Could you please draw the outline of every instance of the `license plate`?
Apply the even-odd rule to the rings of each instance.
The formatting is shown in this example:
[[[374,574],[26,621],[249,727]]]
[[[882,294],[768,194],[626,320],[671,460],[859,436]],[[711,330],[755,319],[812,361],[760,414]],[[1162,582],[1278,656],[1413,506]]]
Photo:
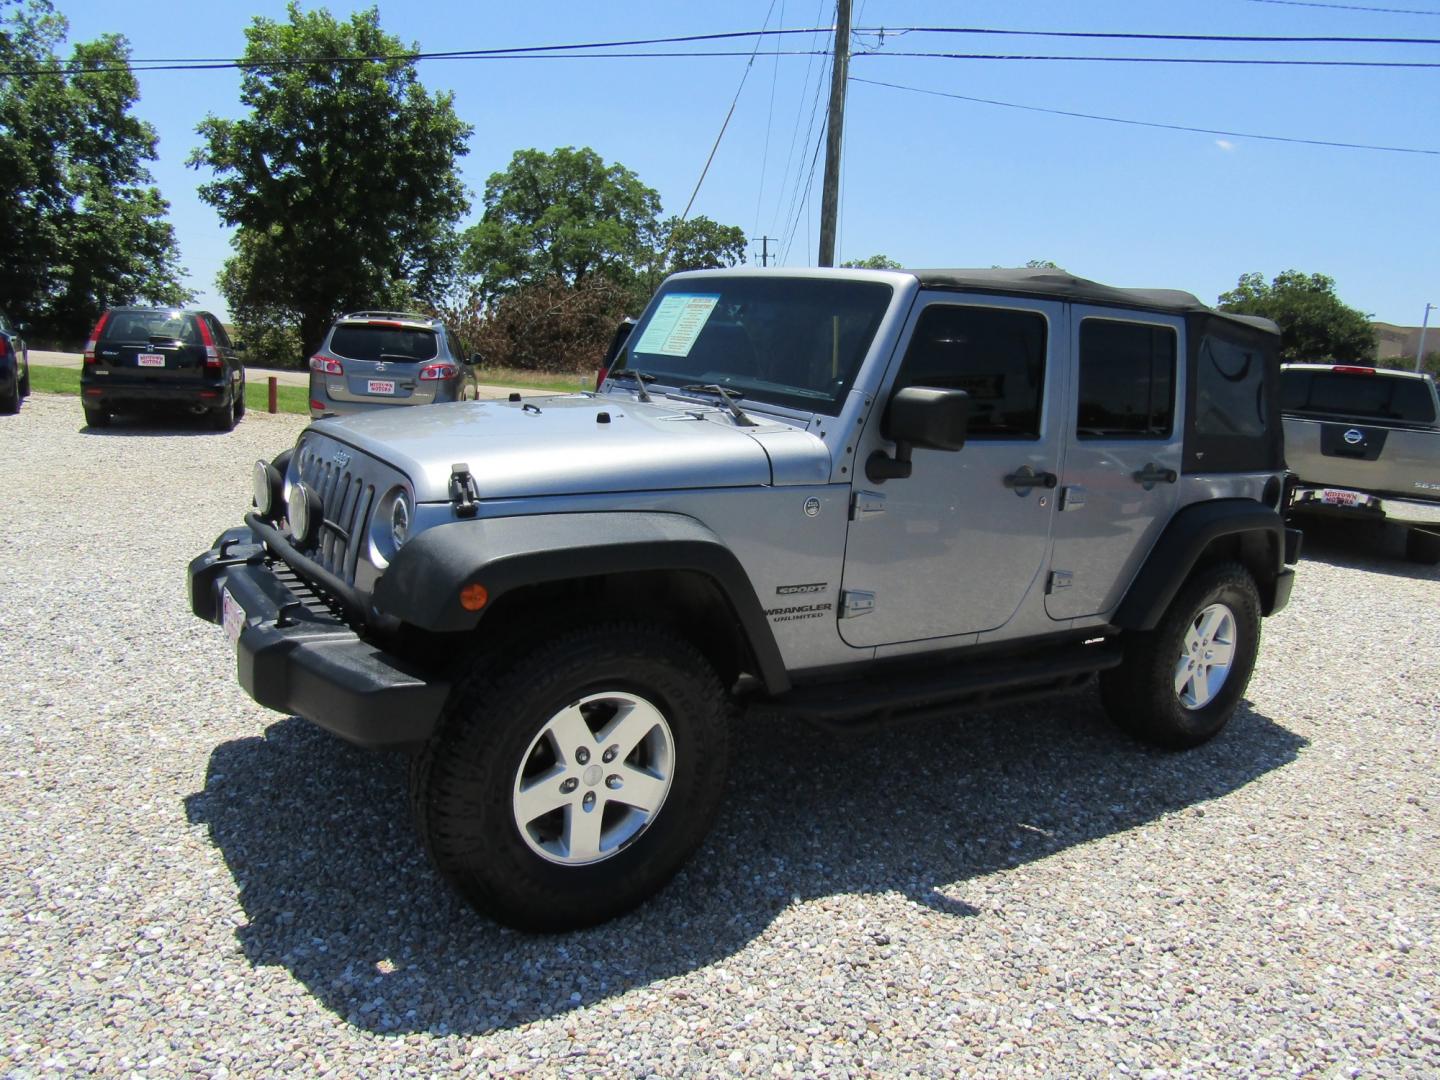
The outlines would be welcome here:
[[[245,613],[243,609],[233,597],[227,588],[222,588],[222,626],[232,646],[236,645],[245,623]]]
[[[368,392],[372,394],[394,394],[396,390],[396,385],[394,381],[386,380],[369,380],[367,384]]]
[[[1355,506],[1361,503],[1361,496],[1354,492],[1343,490],[1325,489],[1320,492],[1321,501],[1329,505],[1344,506]]]
[[[165,356],[161,354],[146,353],[138,354],[137,361],[139,366],[146,367],[164,367],[166,362]]]

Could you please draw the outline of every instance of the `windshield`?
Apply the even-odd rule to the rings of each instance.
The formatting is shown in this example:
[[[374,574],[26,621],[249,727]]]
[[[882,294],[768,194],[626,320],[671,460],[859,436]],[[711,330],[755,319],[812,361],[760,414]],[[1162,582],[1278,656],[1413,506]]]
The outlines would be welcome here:
[[[805,411],[835,415],[859,369],[892,296],[892,286],[877,282],[786,278],[770,276],[676,281],[663,286],[647,317],[634,329],[618,359],[617,370],[633,368],[666,385],[717,384],[750,400],[762,400]]]
[[[1436,419],[1434,403],[1426,382],[1420,379],[1389,376],[1380,373],[1301,370],[1292,370],[1282,372],[1282,412],[1299,414],[1332,415],[1419,424],[1433,424]]]

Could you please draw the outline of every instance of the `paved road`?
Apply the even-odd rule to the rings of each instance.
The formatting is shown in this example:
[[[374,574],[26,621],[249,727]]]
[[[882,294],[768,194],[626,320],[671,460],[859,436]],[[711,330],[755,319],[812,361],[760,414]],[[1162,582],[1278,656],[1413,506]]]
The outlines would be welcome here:
[[[280,385],[308,386],[308,372],[251,367],[246,366],[246,380],[255,385],[263,385],[268,377],[275,377]],[[76,353],[31,350],[29,355],[32,365],[71,368],[79,368],[84,360],[82,354]],[[516,390],[512,387],[486,384],[480,384],[478,389],[480,400],[503,399]],[[550,394],[558,391],[527,389],[522,391],[527,397]]]

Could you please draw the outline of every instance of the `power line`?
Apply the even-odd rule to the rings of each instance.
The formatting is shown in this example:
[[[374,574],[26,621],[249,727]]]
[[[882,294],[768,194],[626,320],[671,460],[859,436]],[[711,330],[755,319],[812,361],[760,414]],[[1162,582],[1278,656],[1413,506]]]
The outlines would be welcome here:
[[[765,185],[768,172],[768,154],[774,122],[774,110],[779,68],[778,41],[777,37],[777,53],[772,68],[772,84],[770,90],[766,127],[758,185],[753,232],[759,232]],[[779,20],[783,25],[785,17],[785,3],[781,0]],[[762,256],[768,266],[768,246]],[[761,239],[768,240],[768,236]]]
[[[1033,112],[1136,126],[1239,138],[1340,148],[1431,155],[1440,155],[1440,150],[1423,148],[1390,146],[1292,137],[1217,129],[1116,117],[1046,107],[1027,105],[851,76],[851,81],[959,100]]]
[[[1328,67],[1425,69],[1440,68],[1439,62],[1328,60],[1294,59],[1268,59],[1124,56],[956,53],[909,51],[881,52],[871,51],[852,54],[857,57],[932,58],[959,60],[999,61],[1056,61],[1143,64],[1231,65],[1252,66],[1305,66]]]
[[[456,59],[502,59],[565,56],[591,59],[599,56],[582,50],[634,49],[645,46],[815,34],[832,28],[818,26],[749,30],[591,42],[476,49],[345,56],[281,57],[259,60],[218,57],[133,59],[118,63],[99,63],[61,59],[31,62],[2,72],[9,75],[55,72],[66,74],[125,70],[140,71],[211,70],[293,67],[314,64],[339,64]],[[1127,32],[1058,31],[976,27],[904,26],[900,27],[857,27],[854,33],[902,35],[914,33],[1041,37],[1071,39],[1181,41],[1227,43],[1385,44],[1440,45],[1440,39],[1404,37],[1175,34]],[[739,51],[672,52],[607,52],[599,55],[632,58],[748,55]],[[776,55],[813,55],[803,50],[784,52],[776,49]],[[959,58],[998,59],[1003,57],[956,54]],[[1255,0],[1261,2],[1301,4],[1301,0]],[[1301,6],[1341,7],[1345,5],[1306,3]],[[932,54],[895,52],[884,55],[908,56]],[[1403,9],[1354,9],[1396,12]],[[1415,10],[1414,14],[1440,14]]]
[[[744,86],[753,67],[754,60],[763,39],[757,36],[748,61],[742,73],[741,79],[716,139],[691,195],[680,217],[681,224],[686,220],[705,178],[734,112]],[[767,26],[777,0],[771,0],[771,5],[766,17]]]
[[[856,29],[856,33],[880,33],[899,36],[914,33],[1041,37],[1071,39],[1138,40],[1234,43],[1282,43],[1407,44],[1431,45],[1440,44],[1440,39],[1431,38],[1360,36],[1229,35],[1131,32],[1059,31],[973,27],[925,27],[872,28]]]
[[[1318,2],[1314,0],[1251,0],[1257,2],[1276,4],[1287,6],[1296,6],[1366,12],[1423,15],[1440,15],[1440,11],[1434,10],[1401,9]]]

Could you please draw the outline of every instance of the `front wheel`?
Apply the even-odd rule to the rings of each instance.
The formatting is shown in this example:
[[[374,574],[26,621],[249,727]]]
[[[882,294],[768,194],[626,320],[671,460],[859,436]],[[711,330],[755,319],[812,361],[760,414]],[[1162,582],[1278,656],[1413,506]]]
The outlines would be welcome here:
[[[694,647],[662,628],[640,624],[609,624],[566,633],[514,660],[498,663],[454,689],[435,735],[411,766],[411,800],[421,837],[437,867],[473,905],[501,921],[523,929],[553,931],[593,925],[626,911],[655,892],[676,872],[707,833],[722,793],[728,749],[728,700],[714,669]]]
[[[1245,692],[1258,651],[1260,631],[1260,600],[1253,579],[1241,564],[1226,562],[1201,570],[1183,586],[1153,631],[1129,634],[1123,664],[1100,675],[1101,698],[1109,715],[1124,730],[1144,741],[1172,749],[1194,747],[1215,736],[1227,723]]]

